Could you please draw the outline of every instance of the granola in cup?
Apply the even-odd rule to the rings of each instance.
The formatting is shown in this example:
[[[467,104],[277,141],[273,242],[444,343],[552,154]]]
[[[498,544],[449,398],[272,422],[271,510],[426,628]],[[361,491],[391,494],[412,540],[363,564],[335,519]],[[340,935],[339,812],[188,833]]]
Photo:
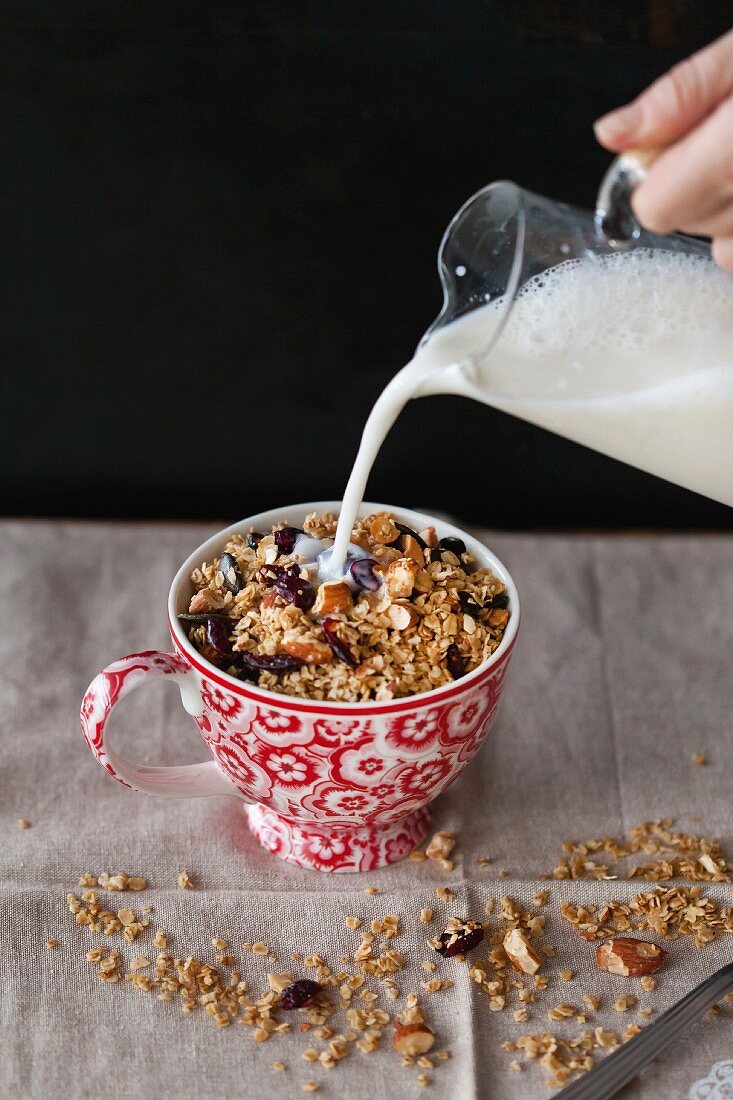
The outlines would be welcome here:
[[[321,581],[317,559],[327,554],[338,520],[332,512],[308,514],[298,527],[283,519],[266,530],[235,531],[216,555],[195,568],[191,575],[194,591],[186,611],[179,615],[190,641],[207,661],[228,674],[274,692],[315,699],[350,702],[404,698],[446,685],[479,667],[500,645],[512,613],[505,584],[469,550],[463,537],[438,534],[433,524],[414,529],[387,508],[360,515],[352,532],[349,556],[343,579]]]

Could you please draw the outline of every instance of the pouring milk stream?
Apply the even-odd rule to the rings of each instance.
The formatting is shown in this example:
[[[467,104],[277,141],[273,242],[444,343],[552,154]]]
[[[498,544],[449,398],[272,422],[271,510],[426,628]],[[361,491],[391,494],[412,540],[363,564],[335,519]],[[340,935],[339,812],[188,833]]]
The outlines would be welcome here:
[[[326,568],[330,577],[340,576],[351,532],[373,463],[386,434],[409,399],[435,393],[470,396],[733,507],[733,279],[708,261],[692,256],[644,250],[565,263],[525,284],[514,303],[508,321],[495,346],[485,358],[474,358],[470,351],[487,342],[501,315],[501,301],[481,307],[434,333],[383,391],[369,416],[344,497],[336,540]]]
[[[553,265],[524,281],[513,300],[500,296],[427,333],[413,358],[389,383],[371,410],[345,492],[334,544],[301,551],[312,563],[316,557],[321,580],[339,580],[349,559],[364,554],[349,540],[372,466],[390,428],[409,399],[431,394],[457,394],[483,402],[733,507],[733,278],[719,269],[708,256],[656,243],[652,248],[581,250],[582,255]]]

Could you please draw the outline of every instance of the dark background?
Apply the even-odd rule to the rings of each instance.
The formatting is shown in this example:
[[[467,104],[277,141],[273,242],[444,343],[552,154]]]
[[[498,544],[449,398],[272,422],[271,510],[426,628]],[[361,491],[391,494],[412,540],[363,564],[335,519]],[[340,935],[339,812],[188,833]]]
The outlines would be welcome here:
[[[255,3],[11,3],[0,12],[2,35],[2,357],[0,369],[0,510],[3,514],[232,519],[289,501],[340,496],[370,404],[408,356],[441,305],[434,255],[445,224],[470,193],[504,176],[557,198],[590,207],[609,156],[595,144],[590,122],[733,23],[732,2],[458,2],[454,0],[337,0]],[[439,509],[499,527],[732,526],[729,510],[466,400],[430,397],[407,408],[379,458],[368,491],[372,498]]]

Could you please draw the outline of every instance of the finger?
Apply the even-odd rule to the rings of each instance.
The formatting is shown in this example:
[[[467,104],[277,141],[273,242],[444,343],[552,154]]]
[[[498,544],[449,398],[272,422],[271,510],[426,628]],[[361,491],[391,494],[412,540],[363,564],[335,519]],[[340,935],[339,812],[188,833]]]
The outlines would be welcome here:
[[[696,125],[733,89],[733,30],[702,50],[683,61],[657,80],[629,104],[602,117],[594,125],[596,136],[600,143],[613,152],[634,146],[666,145],[674,142]]]
[[[650,168],[645,179],[635,192],[632,201],[634,212],[642,225],[655,232],[665,233],[684,225],[700,221],[713,214],[718,206],[733,198],[733,97],[725,101],[698,127],[664,152]]]
[[[713,258],[720,267],[732,274],[733,274],[733,236],[717,238],[713,241],[712,250]]]
[[[691,220],[680,223],[676,228],[683,233],[701,236],[716,237],[724,237],[733,236],[733,200],[727,199],[725,202],[716,207],[715,211],[697,220]]]

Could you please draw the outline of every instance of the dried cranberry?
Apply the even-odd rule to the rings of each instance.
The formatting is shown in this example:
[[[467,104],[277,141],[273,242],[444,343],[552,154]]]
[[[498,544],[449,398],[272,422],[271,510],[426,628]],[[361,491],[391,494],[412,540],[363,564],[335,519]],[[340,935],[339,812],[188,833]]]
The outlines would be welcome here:
[[[306,1007],[313,1003],[322,991],[321,984],[309,979],[302,979],[291,984],[282,991],[280,1004],[282,1009],[287,1010],[297,1009]]]
[[[233,656],[232,646],[230,640],[230,626],[228,622],[221,619],[209,619],[207,630],[207,640],[219,658],[227,660],[231,660]]]
[[[436,951],[445,957],[452,957],[459,954],[465,954],[472,950],[480,944],[484,937],[484,931],[482,926],[479,922],[471,921],[464,921],[459,928],[446,930],[439,936],[440,946],[435,947]]]
[[[375,591],[379,589],[382,583],[381,578],[374,573],[374,567],[379,564],[374,558],[355,558],[350,564],[349,569],[353,579],[360,589],[371,591]]]
[[[508,594],[505,590],[504,592],[498,593],[492,598],[491,603],[492,609],[506,609],[509,604],[509,598]]]
[[[466,663],[459,650],[456,644],[454,642],[447,648],[446,659],[448,669],[453,679],[457,679],[463,676],[466,670]]]
[[[282,672],[294,670],[300,668],[304,663],[302,659],[286,653],[280,653],[272,655],[262,655],[250,653],[242,653],[243,664],[248,668],[260,671]]]
[[[348,645],[339,639],[337,633],[338,621],[331,618],[325,618],[322,622],[322,628],[326,639],[333,652],[338,658],[354,668],[358,666],[358,661],[351,651]]]
[[[225,552],[220,559],[219,568],[223,575],[225,587],[233,594],[237,594],[242,588],[244,583],[240,574],[236,560],[231,554]]]
[[[226,621],[229,617],[226,612],[218,611],[206,611],[208,612],[194,613],[187,612],[179,614],[178,619],[185,623],[195,625],[203,625],[212,620],[219,620]]]
[[[268,587],[273,587],[280,576],[286,572],[285,567],[277,565],[263,565],[259,571],[259,578],[261,582]]]
[[[251,549],[256,551],[262,538],[264,537],[262,533],[252,531],[247,536],[247,546]]]
[[[395,521],[395,526],[402,534],[410,536],[415,539],[423,550],[427,549],[427,544],[423,538],[414,530],[408,526]]]
[[[462,611],[475,617],[479,615],[483,609],[481,605],[477,602],[465,591],[459,591],[458,597]]]
[[[288,555],[293,552],[298,535],[303,533],[302,529],[287,526],[273,532],[274,540],[276,545],[281,553]]]
[[[466,545],[460,538],[449,536],[440,539],[440,546],[444,551],[448,551],[459,557],[466,552]]]
[[[289,567],[278,565],[268,565],[261,568],[259,574],[260,579],[267,587],[273,587],[286,603],[290,603],[304,611],[309,611],[315,602],[316,594],[311,584],[301,577],[299,568],[296,564]]]

